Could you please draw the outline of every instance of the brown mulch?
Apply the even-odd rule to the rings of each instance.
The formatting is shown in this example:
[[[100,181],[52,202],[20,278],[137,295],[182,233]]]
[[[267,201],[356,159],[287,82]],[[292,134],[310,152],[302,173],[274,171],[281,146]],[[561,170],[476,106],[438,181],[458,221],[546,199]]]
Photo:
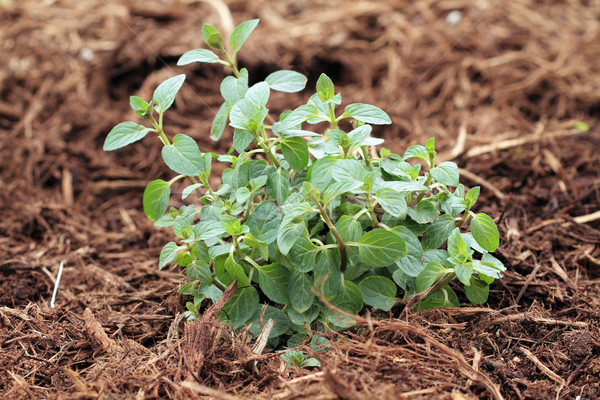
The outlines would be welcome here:
[[[293,0],[213,1],[0,0],[0,241],[0,399],[85,399],[89,398],[336,399],[594,399],[600,397],[600,45],[600,2],[592,0],[533,1]],[[198,140],[203,151],[227,151],[232,134],[217,144],[208,138],[209,125],[221,101],[218,85],[225,73],[218,65],[175,67],[179,54],[202,45],[200,27],[206,22],[229,30],[234,23],[259,16],[261,23],[239,56],[256,82],[277,69],[293,69],[308,75],[311,89],[322,71],[332,78],[345,101],[376,104],[390,112],[394,125],[375,130],[395,153],[435,135],[441,158],[459,163],[465,184],[483,186],[477,209],[494,216],[501,230],[501,245],[496,255],[509,267],[504,279],[494,283],[488,304],[474,308],[462,297],[463,308],[433,310],[402,318],[402,309],[358,321],[358,329],[331,337],[331,350],[319,353],[302,349],[320,360],[323,367],[310,370],[287,367],[276,352],[252,353],[254,342],[242,333],[235,334],[211,317],[192,324],[182,321],[186,298],[176,292],[185,277],[175,267],[158,272],[157,258],[162,245],[171,239],[168,230],[156,229],[141,211],[141,195],[148,180],[170,176],[160,159],[160,143],[149,138],[139,145],[108,154],[101,151],[105,134],[118,122],[136,119],[127,104],[130,94],[149,98],[155,85],[176,73],[186,72],[188,83],[165,119],[169,133],[185,132]],[[276,112],[302,103],[309,93],[273,97],[270,108]],[[64,266],[54,308],[50,304],[61,262]],[[462,20],[453,26],[446,19],[451,10],[461,11]],[[575,128],[579,121],[589,124],[589,132]]]

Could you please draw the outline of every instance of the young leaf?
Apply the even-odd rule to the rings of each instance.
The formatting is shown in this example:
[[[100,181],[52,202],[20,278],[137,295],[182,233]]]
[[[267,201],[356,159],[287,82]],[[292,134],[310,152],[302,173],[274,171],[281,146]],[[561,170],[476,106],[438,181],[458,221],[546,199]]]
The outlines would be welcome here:
[[[304,170],[307,167],[309,159],[308,144],[300,137],[292,137],[290,138],[282,138],[281,145],[281,150],[285,160],[286,160],[295,171],[300,172]]]
[[[255,311],[259,304],[259,296],[257,290],[253,287],[245,287],[236,291],[233,297],[223,308],[224,313],[229,319],[232,329],[237,329],[243,326],[253,316]]]
[[[111,151],[119,149],[144,138],[150,130],[146,127],[133,122],[122,122],[117,125],[110,131],[105,140],[103,147],[103,151]]]
[[[135,111],[137,115],[141,117],[147,110],[149,106],[149,105],[146,101],[141,98],[137,96],[130,96],[130,107]]]
[[[380,125],[386,125],[391,124],[392,121],[387,113],[381,109],[375,106],[369,104],[357,103],[353,103],[355,104],[350,104],[346,107],[343,115],[347,117],[351,117],[358,121],[371,124]]]
[[[450,186],[456,187],[459,183],[459,173],[457,165],[453,162],[447,161],[441,163],[429,171],[435,180],[445,185]]]
[[[248,247],[258,251],[258,255],[264,259],[262,260],[269,261],[269,248],[268,244],[255,238],[251,233],[246,233],[243,237],[243,241]]]
[[[483,213],[475,214],[471,212],[472,219],[470,223],[471,231],[474,238],[482,248],[490,252],[495,251],[499,244],[499,232],[497,227],[491,217]]]
[[[489,294],[489,285],[482,280],[478,279],[474,277],[471,277],[471,285],[464,287],[466,296],[467,296],[468,300],[474,304],[482,304],[486,302],[488,298]]]
[[[214,140],[218,140],[221,136],[227,124],[231,110],[233,106],[229,102],[224,102],[220,107],[212,122],[210,138]]]
[[[470,209],[476,202],[480,193],[480,186],[476,186],[472,188],[465,194],[465,201],[468,209],[469,208]]]
[[[289,280],[289,297],[290,303],[294,309],[300,313],[302,313],[309,309],[314,302],[315,296],[312,290],[312,279],[308,274],[296,271],[291,274]]]
[[[319,97],[321,101],[325,102],[329,100],[335,96],[335,92],[334,85],[331,79],[326,75],[323,72],[318,79],[316,86],[316,90]]]
[[[197,49],[186,52],[182,55],[177,62],[177,66],[182,66],[190,64],[195,62],[208,63],[215,63],[219,61],[219,57],[213,52],[209,50],[205,49]]]
[[[179,174],[190,176],[196,176],[203,172],[204,162],[202,155],[195,140],[188,136],[183,134],[178,134],[174,136],[172,145],[163,146],[162,153],[163,159],[168,167]]]
[[[361,125],[348,133],[347,136],[351,143],[355,145],[360,146],[365,145],[365,141],[369,136],[372,130],[372,125]]]
[[[358,190],[362,187],[363,183],[355,180],[350,180],[346,181],[340,181],[333,183],[323,192],[322,199],[324,204],[327,205],[332,201],[338,196],[344,193],[348,192],[352,193]]]
[[[307,79],[304,75],[294,71],[283,70],[274,72],[268,75],[265,80],[269,85],[271,89],[278,91],[289,93],[294,93],[302,91],[306,85]]]
[[[378,228],[365,233],[358,241],[359,247],[359,258],[366,264],[375,267],[384,267],[392,264],[409,252],[406,244],[402,238],[394,232]]]
[[[332,171],[335,164],[337,163],[338,159],[333,156],[327,156],[315,161],[310,168],[307,175],[307,180],[315,187],[321,191],[325,191],[330,184],[333,179],[333,173]]]
[[[215,49],[219,50],[223,49],[223,38],[220,32],[214,27],[208,24],[203,24],[202,31],[203,37],[206,43],[211,47]]]
[[[364,279],[358,285],[361,291],[363,299],[366,304],[384,311],[388,311],[397,303],[398,299],[396,298],[397,288],[394,282],[382,276],[372,276]]]
[[[165,111],[170,108],[174,101],[177,93],[180,89],[184,82],[185,78],[185,74],[181,74],[168,79],[159,85],[154,92],[153,97],[153,101],[155,105],[155,110],[160,113]]]
[[[179,250],[179,248],[175,242],[170,242],[165,245],[161,251],[159,258],[159,271],[170,262],[174,260]]]
[[[150,220],[155,221],[161,217],[166,211],[168,207],[170,196],[170,186],[168,182],[159,179],[151,182],[146,187],[143,196],[143,207],[146,214]]]
[[[418,158],[422,159],[426,161],[429,161],[429,153],[427,149],[423,146],[421,145],[411,145],[405,152],[402,159],[406,160],[412,158]]]
[[[281,265],[277,264],[270,264],[259,267],[259,285],[263,293],[272,301],[279,304],[289,304],[288,287],[291,274],[288,269]]]
[[[236,53],[239,51],[246,40],[251,33],[256,27],[259,22],[259,19],[252,20],[246,21],[239,25],[232,31],[229,42],[231,48],[234,53]]]
[[[240,77],[236,78],[233,76],[229,76],[223,79],[220,85],[220,92],[225,101],[233,106],[236,103],[240,100],[244,98],[248,90],[248,79],[247,70],[243,69],[240,72]]]

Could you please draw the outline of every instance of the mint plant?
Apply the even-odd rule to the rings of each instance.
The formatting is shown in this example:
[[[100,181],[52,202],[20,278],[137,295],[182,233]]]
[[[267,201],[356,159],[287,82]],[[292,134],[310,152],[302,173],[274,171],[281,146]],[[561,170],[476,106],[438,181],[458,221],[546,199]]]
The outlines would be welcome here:
[[[387,312],[400,303],[415,304],[415,310],[460,305],[451,284],[456,278],[470,301],[479,305],[487,300],[490,283],[502,276],[503,264],[491,254],[499,245],[498,229],[490,216],[472,211],[479,194],[479,186],[467,190],[459,181],[459,171],[455,162],[436,163],[435,140],[409,147],[402,156],[374,148],[384,141],[371,135],[373,125],[390,125],[388,113],[373,105],[353,102],[340,111],[342,100],[331,79],[322,73],[308,102],[274,118],[267,107],[271,91],[291,93],[303,91],[307,78],[294,71],[277,71],[250,87],[248,70],[237,68],[237,54],[259,20],[250,20],[234,28],[226,48],[222,34],[213,26],[203,25],[202,34],[209,48],[187,51],[178,61],[179,66],[197,62],[223,64],[234,74],[223,79],[220,88],[224,101],[212,122],[211,137],[219,141],[228,124],[233,129],[233,146],[227,154],[203,153],[193,138],[181,133],[171,137],[163,130],[163,118],[184,82],[185,74],[175,76],[158,85],[150,102],[132,95],[130,105],[146,124],[125,121],[112,128],[105,141],[104,151],[116,150],[154,133],[163,144],[162,159],[177,175],[169,181],[157,179],[148,184],[143,195],[143,210],[158,227],[171,227],[178,240],[165,244],[159,259],[160,270],[171,262],[185,268],[187,281],[179,291],[194,298],[187,305],[189,318],[199,318],[206,301],[216,302],[228,286],[235,282],[238,290],[218,315],[235,329],[247,326],[254,335],[260,334],[262,321],[275,320],[270,339],[273,346],[283,337],[295,344],[315,331],[351,327],[353,320],[340,315],[335,309],[356,315],[367,305]],[[169,207],[172,184],[183,179],[187,182],[180,199],[198,200],[178,208]],[[227,163],[220,187],[212,187],[209,179],[213,162]]]

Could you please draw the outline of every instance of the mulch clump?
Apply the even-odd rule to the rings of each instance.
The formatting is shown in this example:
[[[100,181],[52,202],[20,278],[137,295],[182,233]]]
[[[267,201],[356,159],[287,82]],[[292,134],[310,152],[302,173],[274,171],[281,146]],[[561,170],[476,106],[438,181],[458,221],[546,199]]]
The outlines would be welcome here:
[[[318,399],[501,399],[598,398],[600,394],[600,128],[600,6],[588,1],[373,1],[177,0],[169,2],[81,0],[37,1],[0,0],[0,218],[0,397],[4,399],[44,398],[55,399],[111,398]],[[149,98],[157,84],[176,73],[187,73],[187,85],[165,118],[168,133],[184,132],[196,138],[204,151],[226,152],[231,144],[231,131],[218,144],[207,138],[211,122],[221,102],[218,85],[225,73],[218,65],[175,67],[176,59],[185,51],[202,46],[201,25],[207,22],[229,32],[236,23],[258,17],[261,23],[240,54],[240,64],[248,68],[254,83],[277,69],[293,69],[308,75],[310,90],[322,71],[330,75],[345,101],[375,104],[389,112],[395,124],[374,130],[395,153],[435,135],[440,159],[457,161],[465,184],[483,186],[477,210],[493,215],[501,231],[501,245],[496,254],[507,265],[506,277],[493,285],[488,304],[474,308],[462,297],[463,308],[433,310],[411,315],[398,308],[389,315],[376,314],[358,320],[356,329],[331,336],[329,351],[315,353],[308,345],[300,349],[320,360],[322,367],[310,370],[287,366],[275,352],[253,353],[254,339],[226,328],[214,316],[219,308],[209,308],[202,322],[184,322],[185,298],[176,292],[184,277],[175,267],[159,272],[156,259],[170,232],[153,227],[141,210],[142,191],[149,180],[170,177],[160,158],[160,143],[149,138],[142,144],[108,154],[100,151],[106,133],[120,121],[137,119],[127,105],[130,94]],[[275,113],[305,102],[310,92],[272,97],[270,107]],[[55,302],[50,304],[61,263],[64,267]]]

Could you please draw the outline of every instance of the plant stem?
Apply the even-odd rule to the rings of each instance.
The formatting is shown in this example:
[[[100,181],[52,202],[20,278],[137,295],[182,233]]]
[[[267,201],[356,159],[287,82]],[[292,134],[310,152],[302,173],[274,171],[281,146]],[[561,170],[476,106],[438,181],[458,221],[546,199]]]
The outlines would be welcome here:
[[[410,202],[409,207],[413,207],[417,205],[424,197],[426,193],[425,191],[422,191],[419,195]],[[429,186],[433,178],[431,174],[428,174],[428,175],[425,182],[424,181],[424,186],[430,187]]]
[[[317,205],[320,213],[323,219],[331,232],[336,239],[340,253],[341,260],[340,264],[340,268],[341,272],[344,272],[346,268],[347,262],[346,246],[344,242],[339,233],[335,227],[326,211],[316,197],[313,194],[313,199]]]
[[[151,123],[155,129],[159,136],[159,138],[165,146],[167,146],[171,144],[162,127],[162,113],[159,113],[159,121],[161,122],[157,122],[153,115],[151,113],[148,117],[148,119]]]

